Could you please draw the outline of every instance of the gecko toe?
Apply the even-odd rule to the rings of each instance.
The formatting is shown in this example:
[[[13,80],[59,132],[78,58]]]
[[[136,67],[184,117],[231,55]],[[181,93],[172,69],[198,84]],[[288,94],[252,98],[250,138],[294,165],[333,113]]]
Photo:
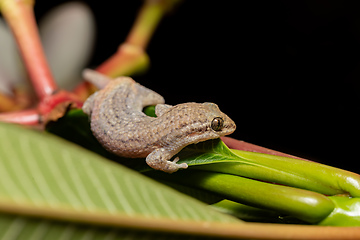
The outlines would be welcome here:
[[[178,169],[184,169],[188,168],[188,165],[186,163],[176,164],[180,159],[181,158],[177,157],[171,162],[175,163]]]
[[[188,167],[189,166],[185,163],[180,163],[182,164],[177,164],[178,168],[181,169],[187,169]]]

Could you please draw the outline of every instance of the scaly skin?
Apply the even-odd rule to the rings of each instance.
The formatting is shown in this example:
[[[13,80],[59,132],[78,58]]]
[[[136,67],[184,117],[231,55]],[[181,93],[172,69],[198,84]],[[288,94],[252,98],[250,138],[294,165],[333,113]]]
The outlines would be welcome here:
[[[211,139],[214,139],[232,133],[236,128],[235,124],[228,116],[221,112],[216,104],[212,103],[185,103],[172,106],[163,104],[164,100],[162,96],[151,90],[146,88],[127,77],[122,77],[109,81],[104,88],[95,93],[86,100],[83,107],[83,111],[91,117],[91,129],[94,135],[104,148],[117,155],[130,158],[139,158],[146,157],[146,161],[149,166],[155,169],[170,173],[174,172],[181,168],[187,168],[187,163],[176,164],[178,157],[173,161],[169,161],[171,158],[187,145]],[[91,81],[101,81],[103,86],[105,77],[96,72],[87,69],[84,73],[85,78]],[[157,116],[156,118],[145,115],[142,111],[144,107],[150,105],[156,105],[155,111]]]

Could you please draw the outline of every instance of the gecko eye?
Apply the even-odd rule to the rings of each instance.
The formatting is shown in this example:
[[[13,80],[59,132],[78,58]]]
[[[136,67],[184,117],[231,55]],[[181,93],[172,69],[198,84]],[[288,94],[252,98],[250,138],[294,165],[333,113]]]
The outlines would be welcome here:
[[[220,117],[216,117],[212,120],[211,124],[211,128],[215,131],[219,131],[223,128],[224,120]]]

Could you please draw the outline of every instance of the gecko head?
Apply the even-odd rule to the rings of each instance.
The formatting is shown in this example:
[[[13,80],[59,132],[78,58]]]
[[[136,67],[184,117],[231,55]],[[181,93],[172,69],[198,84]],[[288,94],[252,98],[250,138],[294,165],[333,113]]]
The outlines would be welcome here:
[[[169,107],[167,111],[163,113],[160,117],[170,119],[167,127],[170,128],[172,123],[176,125],[175,132],[180,132],[174,135],[176,139],[173,141],[178,141],[180,135],[182,143],[190,144],[218,138],[232,133],[235,131],[236,127],[235,123],[227,115],[220,111],[219,107],[216,104],[207,102],[203,103],[198,103],[191,102],[187,103],[184,103]]]
[[[207,127],[209,134],[212,138],[217,138],[223,136],[228,135],[234,132],[236,128],[236,126],[233,120],[228,117],[227,115],[220,111],[219,107],[216,104],[212,103],[206,102],[202,104],[205,111],[204,113],[206,117],[208,126]]]

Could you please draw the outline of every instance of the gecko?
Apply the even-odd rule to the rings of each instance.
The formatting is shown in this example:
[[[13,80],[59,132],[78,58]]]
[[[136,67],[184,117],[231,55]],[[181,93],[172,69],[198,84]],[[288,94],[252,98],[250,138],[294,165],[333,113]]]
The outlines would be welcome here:
[[[180,169],[185,169],[189,166],[185,163],[177,163],[180,158],[171,159],[182,149],[188,145],[211,139],[215,139],[233,133],[236,128],[234,121],[221,111],[217,105],[209,102],[201,103],[189,102],[172,106],[165,104],[164,98],[158,93],[139,84],[129,77],[120,77],[113,79],[93,70],[85,69],[83,73],[84,78],[97,86],[100,90],[91,95],[84,103],[82,109],[89,116],[92,133],[105,149],[119,156],[130,158],[146,158],[146,162],[151,168],[169,173],[173,173]],[[151,117],[142,112],[143,108],[154,104],[156,117]]]

